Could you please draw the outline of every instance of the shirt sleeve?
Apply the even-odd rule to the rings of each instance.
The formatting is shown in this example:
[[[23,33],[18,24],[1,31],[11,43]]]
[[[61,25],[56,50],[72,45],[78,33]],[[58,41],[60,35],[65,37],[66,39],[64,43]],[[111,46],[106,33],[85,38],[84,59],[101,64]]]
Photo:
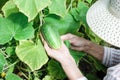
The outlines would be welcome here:
[[[83,78],[76,79],[79,80],[89,80],[85,77],[81,77]]]
[[[109,67],[107,70],[107,73],[103,80],[120,80],[120,50],[112,48],[106,47],[104,47],[104,51],[103,64]],[[89,80],[85,77],[81,77],[83,78],[76,79],[79,80]],[[114,67],[111,67],[109,66],[113,66]],[[114,66],[115,64],[117,66]]]
[[[112,67],[111,67],[107,69],[107,73],[103,80],[120,80],[120,64],[117,65]],[[79,80],[89,80],[85,77],[81,77],[83,78],[76,79]]]
[[[113,67],[108,68],[107,73],[103,80],[120,80],[120,64],[117,65]]]
[[[119,63],[120,63],[120,50],[118,49],[111,48],[107,47],[104,47],[104,54],[102,63],[106,66],[109,67],[113,66]]]

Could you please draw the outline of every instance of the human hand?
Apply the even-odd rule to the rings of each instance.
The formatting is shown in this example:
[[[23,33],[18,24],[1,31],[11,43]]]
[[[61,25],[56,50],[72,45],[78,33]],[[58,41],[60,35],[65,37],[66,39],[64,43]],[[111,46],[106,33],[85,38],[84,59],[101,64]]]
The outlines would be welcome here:
[[[82,73],[81,73],[76,64],[74,59],[73,58],[70,54],[68,49],[64,43],[63,42],[62,40],[62,44],[60,48],[58,49],[54,49],[50,48],[46,42],[46,40],[45,42],[43,38],[42,35],[41,36],[42,40],[44,44],[44,47],[48,55],[52,58],[53,58],[59,62],[60,62],[63,69],[70,80],[75,80],[81,77],[83,77]]]
[[[65,44],[64,44],[62,40],[62,44],[60,48],[58,49],[53,49],[49,47],[47,43],[44,39],[41,33],[40,32],[40,36],[42,41],[44,45],[44,47],[48,55],[49,56],[54,59],[61,63],[63,62],[66,63],[67,61],[71,61],[75,63],[75,62],[72,56],[71,56],[69,51]]]
[[[69,34],[64,35],[61,37],[63,41],[64,40],[69,40],[71,44],[71,49],[73,49],[79,51],[83,51],[95,57],[99,60],[102,61],[104,53],[104,48],[101,46],[90,41],[83,38],[77,36],[69,33]]]
[[[72,61],[74,62],[74,60],[70,54],[68,49],[64,43],[62,41],[62,44],[60,48],[58,49],[54,49],[50,48],[46,42],[45,40],[44,42],[44,47],[47,53],[50,57],[55,59],[56,60],[61,63],[63,62]]]
[[[79,51],[85,51],[85,53],[88,48],[90,43],[91,42],[85,39],[72,34],[68,33],[69,34],[64,35],[61,37],[63,41],[64,40],[69,40],[71,44],[71,49],[73,49]]]
[[[44,46],[46,50],[48,55],[56,60],[61,63],[61,65],[66,74],[70,80],[77,80],[79,78],[84,77],[78,68],[76,64],[74,59],[73,58],[70,54],[68,49],[64,43],[62,41],[62,45],[61,48],[57,49],[53,49],[49,47],[45,41],[44,42]]]

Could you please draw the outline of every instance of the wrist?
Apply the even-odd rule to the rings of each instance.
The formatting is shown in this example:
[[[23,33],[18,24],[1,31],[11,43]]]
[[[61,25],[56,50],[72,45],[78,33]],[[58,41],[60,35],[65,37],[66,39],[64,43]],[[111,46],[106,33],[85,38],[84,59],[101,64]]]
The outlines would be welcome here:
[[[85,51],[87,53],[95,57],[99,60],[102,61],[104,53],[104,47],[99,45],[92,42],[89,42]]]
[[[73,65],[73,63],[76,64],[76,63],[73,57],[69,54],[68,53],[65,57],[64,55],[64,58],[59,60],[60,64],[63,65],[68,65],[72,63]]]
[[[62,67],[69,79],[70,80],[77,80],[79,78],[84,77],[77,66],[77,65],[74,60],[68,60],[70,61],[66,61],[61,63]]]
[[[94,43],[90,41],[88,41],[87,40],[86,45],[83,46],[83,51],[87,53],[89,53],[91,49],[91,46],[92,48]]]

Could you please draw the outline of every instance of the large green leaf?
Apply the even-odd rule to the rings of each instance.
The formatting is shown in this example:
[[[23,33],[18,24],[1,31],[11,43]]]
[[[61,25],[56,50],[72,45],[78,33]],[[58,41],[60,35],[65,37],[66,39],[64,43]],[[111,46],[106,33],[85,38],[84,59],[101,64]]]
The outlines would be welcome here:
[[[89,7],[83,2],[79,2],[77,8],[72,8],[70,12],[72,14],[76,21],[81,21],[85,23],[86,23],[86,14],[88,10]]]
[[[7,47],[5,51],[9,57],[10,56],[15,55],[15,48],[13,47]]]
[[[16,53],[20,60],[27,64],[31,69],[32,71],[40,69],[48,60],[48,58],[44,49],[41,42],[39,40],[37,44],[36,44],[31,41],[24,40],[26,41],[21,41],[19,46],[16,47]]]
[[[1,73],[3,69],[5,64],[6,64],[6,60],[3,54],[1,52],[0,55],[0,71]]]
[[[15,74],[11,73],[10,73],[5,76],[5,80],[22,80],[20,77]]]
[[[41,80],[52,80],[51,77],[52,76],[47,75]]]
[[[41,10],[42,10],[49,5],[50,5],[51,1],[50,3],[50,0],[13,0],[14,2],[22,13],[23,13],[27,16],[29,21],[34,19]]]
[[[6,19],[3,18],[0,18],[0,44],[3,44],[9,41],[13,38],[13,35],[11,29],[12,29],[12,26],[15,26],[12,24],[12,22]],[[11,27],[11,28],[10,27]],[[9,28],[10,28],[10,29]]]
[[[52,59],[53,60],[50,60],[48,64],[48,68],[47,68],[52,80],[63,80],[66,76],[59,62],[56,61]]]
[[[11,13],[15,13],[19,11],[15,4],[14,4],[12,0],[11,0],[7,2],[6,3],[2,8],[2,12],[3,11],[5,17],[9,16]]]
[[[52,13],[58,15],[62,17],[64,17],[66,13],[66,0],[51,0],[52,2],[52,4],[48,7],[51,14]]]
[[[1,17],[3,17],[1,13],[0,16]]]
[[[0,11],[3,6],[8,0],[0,0]]]
[[[93,1],[91,0],[85,0],[89,3],[91,3]]]
[[[62,35],[68,33],[73,33],[74,35],[76,31],[77,32],[79,29],[80,23],[75,21],[73,17],[71,16],[73,15],[68,14],[63,18],[61,18],[55,15],[50,15],[45,18],[45,22],[51,25],[56,29],[58,29],[58,30],[61,36]]]
[[[69,49],[70,52],[72,56],[75,60],[77,64],[79,63],[80,59],[82,59],[86,54],[83,52],[76,51],[71,49]]]
[[[11,15],[7,18],[0,18],[0,44],[4,44],[10,41],[13,37],[17,40],[29,39],[34,37],[34,28],[33,28],[31,23],[28,23],[27,18],[26,16],[20,13],[16,13]]]

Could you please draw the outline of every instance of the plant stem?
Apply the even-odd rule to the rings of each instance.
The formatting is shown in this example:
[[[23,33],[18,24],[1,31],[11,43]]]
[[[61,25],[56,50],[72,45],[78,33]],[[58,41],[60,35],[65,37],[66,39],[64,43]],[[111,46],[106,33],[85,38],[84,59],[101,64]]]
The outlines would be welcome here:
[[[27,75],[20,70],[22,70],[26,72],[30,72],[21,67],[17,66],[18,69],[27,80],[28,80],[30,79],[26,76]]]
[[[82,57],[83,60],[90,64],[91,64],[87,59],[83,58]]]
[[[6,52],[1,49],[0,50],[0,54],[1,52],[5,57],[6,58],[10,57],[6,54],[4,53]]]
[[[19,62],[19,60],[17,61],[3,69],[3,71],[13,66],[17,63]]]
[[[30,79],[22,72],[21,72],[24,77],[28,80]]]
[[[72,7],[72,4],[74,0],[71,0],[71,1],[66,11],[67,14],[68,12]]]

